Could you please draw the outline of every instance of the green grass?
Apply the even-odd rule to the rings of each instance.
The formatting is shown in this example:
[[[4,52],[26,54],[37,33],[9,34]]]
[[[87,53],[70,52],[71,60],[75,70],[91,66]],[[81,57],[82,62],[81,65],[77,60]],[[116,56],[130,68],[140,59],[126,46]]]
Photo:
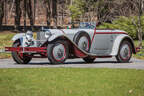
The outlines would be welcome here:
[[[97,69],[91,68],[87,69],[79,68],[39,68],[37,69],[0,69],[0,96],[144,96],[144,70],[138,70],[118,69]]]
[[[7,46],[8,47],[12,46],[12,39],[11,41],[12,37],[16,34],[14,33],[0,33],[0,49],[5,49],[3,48]],[[8,58],[12,55],[6,53],[0,53],[0,58]]]

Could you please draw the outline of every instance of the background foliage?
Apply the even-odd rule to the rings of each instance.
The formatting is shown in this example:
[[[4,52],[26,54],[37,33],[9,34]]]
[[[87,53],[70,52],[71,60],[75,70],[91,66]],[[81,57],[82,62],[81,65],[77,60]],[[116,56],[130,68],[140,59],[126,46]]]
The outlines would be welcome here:
[[[129,17],[121,16],[119,17],[113,21],[111,22],[113,23],[104,23],[97,28],[99,28],[106,29],[104,28],[108,29],[106,28],[111,29],[118,29],[123,30],[127,32],[128,32],[128,33],[133,39],[137,39],[137,29],[135,25],[133,24],[135,20],[136,24],[138,22],[137,17],[138,16]],[[142,22],[142,28],[144,33],[144,17],[143,15],[141,19],[143,20],[141,20]]]

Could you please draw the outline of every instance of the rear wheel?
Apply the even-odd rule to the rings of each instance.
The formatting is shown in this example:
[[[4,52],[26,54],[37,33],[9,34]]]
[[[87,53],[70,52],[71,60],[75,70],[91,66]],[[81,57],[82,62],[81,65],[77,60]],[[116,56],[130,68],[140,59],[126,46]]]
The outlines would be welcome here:
[[[127,41],[123,41],[120,46],[118,54],[116,57],[117,61],[121,63],[124,63],[129,62],[130,58],[131,60],[132,52],[132,48],[131,44]]]
[[[66,41],[62,40],[59,40],[55,41],[50,44],[48,44],[47,51],[49,61],[53,64],[60,64],[65,62],[65,61],[68,57],[68,53],[69,51],[68,46]]]
[[[95,59],[95,58],[90,57],[86,57],[82,59],[87,63],[93,63]]]
[[[16,52],[18,51],[13,51],[12,53],[12,57],[14,61],[18,64],[26,64],[30,62],[32,58],[27,55],[29,54],[24,53]],[[13,44],[13,47],[20,47],[21,45],[19,41],[15,41]]]
[[[83,51],[89,52],[91,44],[91,40],[89,35],[87,34],[89,33],[83,32],[79,32],[79,34],[78,32],[74,38],[74,41],[80,49],[85,50]]]

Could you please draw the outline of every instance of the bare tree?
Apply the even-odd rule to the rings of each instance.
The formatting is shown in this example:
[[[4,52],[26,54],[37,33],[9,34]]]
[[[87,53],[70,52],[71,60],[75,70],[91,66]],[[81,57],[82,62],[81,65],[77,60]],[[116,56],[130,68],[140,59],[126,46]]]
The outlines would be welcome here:
[[[138,32],[139,46],[142,47],[142,38],[143,34],[142,25],[141,16],[143,15],[144,11],[143,12],[144,6],[144,0],[139,0],[138,3],[138,25],[137,23],[138,27],[137,25],[138,29],[137,32],[138,30]]]
[[[4,15],[4,0],[0,0],[0,30],[1,28]]]
[[[135,13],[137,16],[137,20],[133,19],[133,21],[132,21],[135,26],[137,30],[139,42],[139,47],[142,47],[142,39],[143,35],[142,24],[142,16],[144,13],[144,0],[133,0],[133,4],[136,10],[135,9]]]
[[[18,29],[20,25],[21,12],[21,6],[20,8],[21,4],[21,0],[15,0],[15,27],[18,31]]]
[[[33,22],[35,23],[36,12],[36,8],[37,0],[34,0],[34,4],[33,15]]]
[[[33,28],[34,22],[34,17],[33,19],[34,16],[33,15],[32,4],[31,0],[24,0],[23,5],[24,3],[24,9],[23,10],[24,14],[23,12],[24,16],[24,29],[26,32],[26,18],[28,14],[28,19],[29,17],[31,27]]]
[[[57,23],[57,0],[45,0],[44,4],[45,2],[46,12],[47,22],[47,26],[50,27],[50,25],[55,26],[57,25],[56,21]],[[53,21],[54,24],[52,24]]]
[[[113,16],[111,15],[112,11],[111,13],[112,7],[111,9],[112,4],[112,1],[106,0],[98,0],[96,5],[95,9],[97,16],[97,17],[100,22],[105,22],[113,20]]]
[[[27,7],[27,13],[30,21],[30,25],[33,27],[34,23],[33,16],[32,4],[31,0],[27,0],[27,5],[26,3]]]
[[[47,22],[47,26],[50,27],[51,19],[51,13],[52,7],[51,9],[52,1],[53,0],[46,0],[44,3],[46,4],[45,8],[46,6],[46,14],[47,20],[46,18]]]

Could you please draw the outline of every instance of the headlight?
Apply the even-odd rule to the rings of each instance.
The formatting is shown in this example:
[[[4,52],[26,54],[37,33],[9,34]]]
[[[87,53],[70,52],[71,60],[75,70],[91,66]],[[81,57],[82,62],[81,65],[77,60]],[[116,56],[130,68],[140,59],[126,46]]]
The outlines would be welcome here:
[[[45,33],[45,37],[48,38],[53,35],[50,33],[52,32],[47,31]]]
[[[32,41],[33,37],[33,32],[31,31],[27,31],[26,35],[26,39],[30,42]]]

